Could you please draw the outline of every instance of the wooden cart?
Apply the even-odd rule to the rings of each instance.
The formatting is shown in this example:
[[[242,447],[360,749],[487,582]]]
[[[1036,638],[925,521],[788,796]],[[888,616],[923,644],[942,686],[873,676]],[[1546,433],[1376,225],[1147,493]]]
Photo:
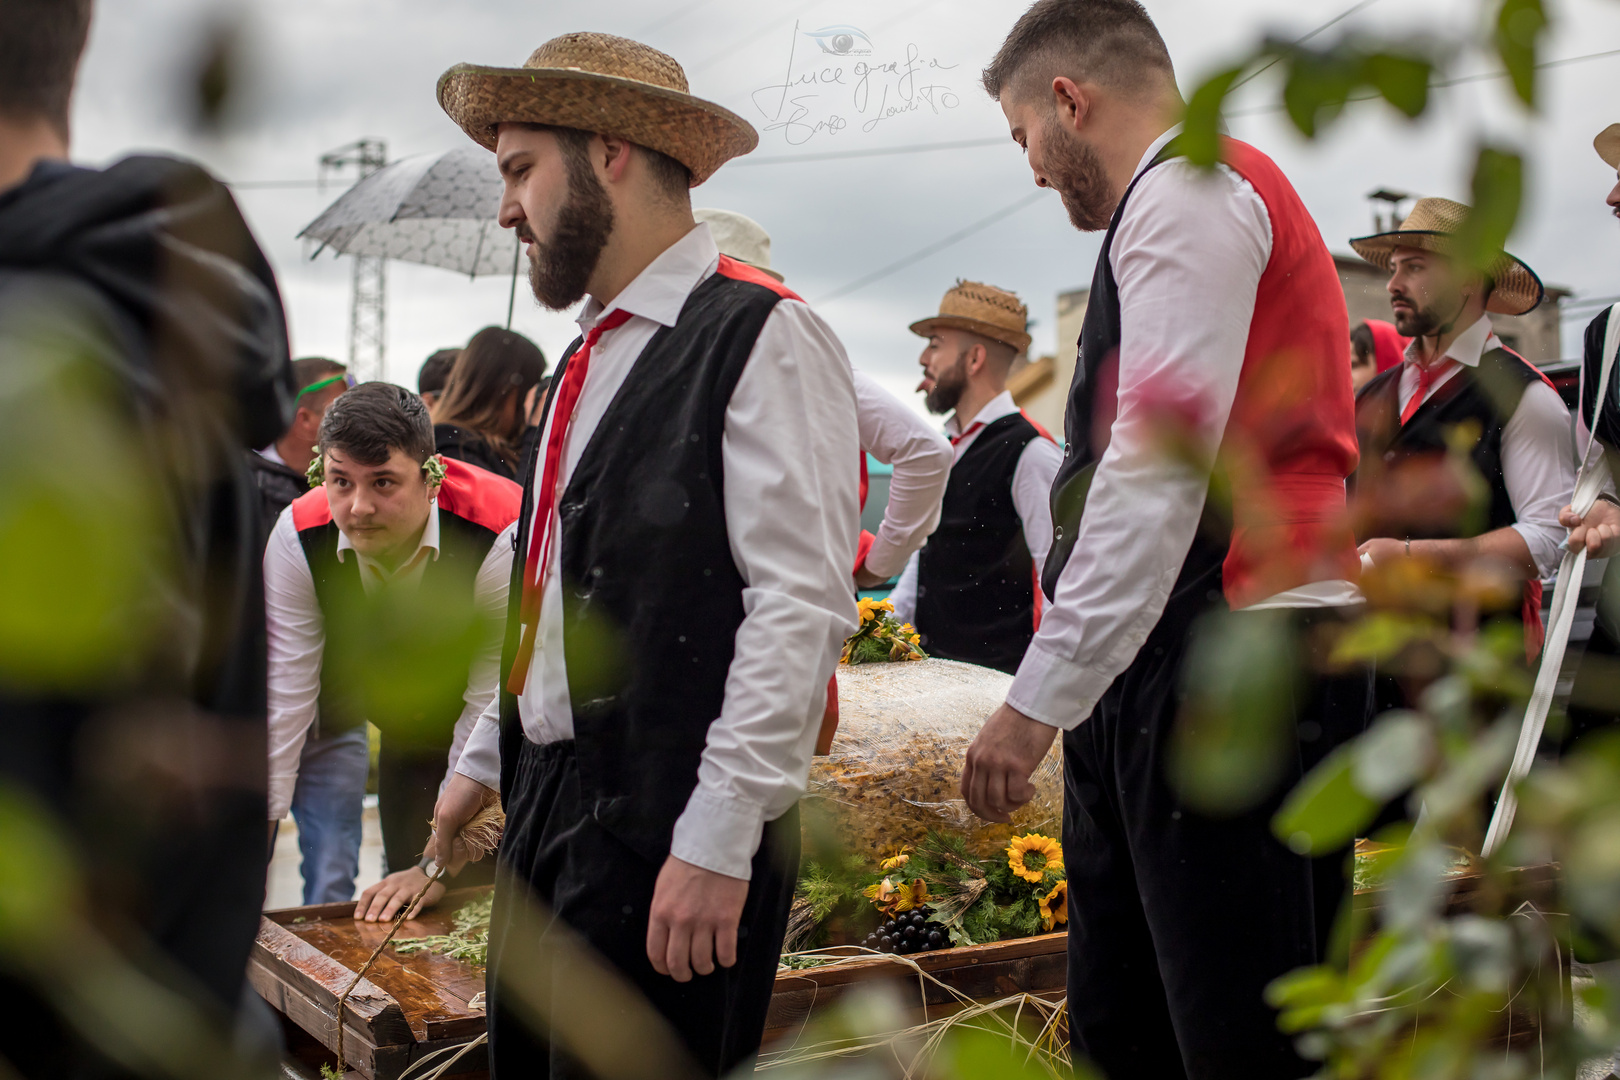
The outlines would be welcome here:
[[[476,1038],[486,1027],[483,1010],[468,1005],[484,988],[484,971],[478,966],[426,952],[399,954],[389,947],[345,1002],[343,1050],[348,1067],[367,1080],[394,1080],[428,1053]],[[337,1036],[335,1013],[338,998],[386,932],[387,924],[356,922],[352,903],[289,908],[264,913],[248,971],[251,984],[282,1018],[292,1053],[313,1071],[336,1060]],[[853,986],[875,980],[892,981],[911,1016],[938,1019],[960,1009],[960,999],[940,986],[918,979],[915,970],[886,957],[870,957],[819,969],[783,972],[777,976],[767,1023],[766,1045],[794,1040],[814,1011],[829,1006]],[[1064,994],[1066,931],[1029,938],[921,954],[912,957],[923,970],[967,998],[990,1002],[1022,991],[1056,1001]],[[451,892],[437,907],[402,925],[400,938],[447,933],[453,913],[480,890]],[[451,1071],[460,1078],[488,1070],[482,1046],[462,1058]]]
[[[343,1055],[348,1067],[367,1080],[395,1080],[414,1062],[439,1049],[463,1043],[485,1032],[483,1009],[469,1004],[485,987],[482,967],[427,952],[401,954],[386,948],[344,1004]],[[338,999],[388,930],[388,924],[355,921],[353,902],[265,911],[249,963],[250,984],[282,1017],[291,1053],[311,1069],[336,1061],[338,1042],[335,1014]],[[399,938],[446,934],[452,914],[481,890],[452,891],[437,907],[402,925]],[[466,1054],[450,1071],[459,1077],[488,1072],[482,1046]]]

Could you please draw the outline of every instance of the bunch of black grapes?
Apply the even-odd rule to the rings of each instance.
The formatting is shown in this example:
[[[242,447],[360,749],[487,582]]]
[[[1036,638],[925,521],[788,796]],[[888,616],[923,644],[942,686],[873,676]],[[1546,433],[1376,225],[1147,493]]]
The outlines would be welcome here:
[[[904,955],[947,948],[950,944],[945,932],[936,924],[929,924],[934,913],[932,908],[924,906],[894,916],[868,935],[863,943],[865,947],[883,952]]]

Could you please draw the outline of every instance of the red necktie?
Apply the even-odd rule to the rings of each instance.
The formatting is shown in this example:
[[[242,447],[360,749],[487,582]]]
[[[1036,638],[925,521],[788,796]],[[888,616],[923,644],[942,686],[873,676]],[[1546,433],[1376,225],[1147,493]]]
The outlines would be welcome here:
[[[1447,357],[1431,365],[1416,365],[1418,374],[1418,386],[1402,412],[1400,420],[1402,425],[1408,422],[1425,400],[1429,391],[1435,384],[1456,362]]]
[[[949,440],[953,447],[957,445],[961,440],[965,439],[974,434],[985,426],[983,422],[974,421],[966,430],[955,436],[951,436]]]
[[[538,520],[532,529],[525,565],[520,612],[521,640],[507,684],[507,691],[516,695],[523,692],[535,645],[545,577],[552,540],[552,523],[565,441],[588,371],[592,350],[603,334],[624,324],[631,316],[630,312],[620,309],[614,311],[587,332],[582,345],[568,361],[560,384],[556,389],[543,464],[534,499]]]

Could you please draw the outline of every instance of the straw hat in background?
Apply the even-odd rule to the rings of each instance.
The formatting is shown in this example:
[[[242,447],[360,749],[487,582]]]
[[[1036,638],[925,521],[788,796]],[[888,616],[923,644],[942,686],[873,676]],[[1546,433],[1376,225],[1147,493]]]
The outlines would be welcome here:
[[[616,136],[671,157],[688,168],[694,188],[710,177],[725,161],[754,150],[759,138],[752,125],[727,109],[689,94],[684,71],[672,57],[636,41],[602,33],[570,33],[551,40],[537,48],[521,68],[488,67],[462,63],[451,68],[438,79],[437,97],[445,112],[476,142],[493,151],[499,122],[520,122],[558,126]]]
[[[1391,253],[1398,248],[1413,248],[1451,256],[1455,245],[1453,237],[1463,225],[1470,207],[1449,199],[1430,197],[1418,200],[1398,230],[1352,239],[1349,244],[1361,257],[1387,271],[1391,266]],[[1505,252],[1500,252],[1486,270],[1494,285],[1486,306],[1487,311],[1513,316],[1525,314],[1539,305],[1544,293],[1540,279],[1524,262]]]
[[[1608,126],[1594,138],[1594,148],[1602,160],[1612,168],[1620,172],[1620,122]]]
[[[943,297],[938,315],[919,320],[910,325],[911,332],[923,337],[929,337],[939,328],[962,330],[1003,343],[1023,354],[1032,340],[1027,332],[1028,308],[1012,293],[989,285],[960,280]]]
[[[784,281],[783,275],[770,267],[771,240],[767,231],[751,218],[736,212],[718,209],[700,208],[693,211],[695,220],[708,224],[717,247],[721,253],[758,269],[779,281]]]

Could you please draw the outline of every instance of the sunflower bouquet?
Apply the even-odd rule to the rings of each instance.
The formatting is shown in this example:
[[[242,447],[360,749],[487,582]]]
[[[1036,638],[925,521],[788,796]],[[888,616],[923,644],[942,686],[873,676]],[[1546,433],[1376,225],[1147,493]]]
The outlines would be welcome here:
[[[1067,884],[1061,846],[1057,840],[1034,832],[1013,837],[1006,849],[990,857],[973,856],[959,836],[934,832],[918,845],[890,849],[876,864],[848,856],[832,867],[808,862],[800,881],[786,952],[813,944],[860,944],[879,951],[907,954],[1028,936],[1048,932],[1067,922]]]
[[[861,625],[845,642],[841,658],[841,663],[852,664],[917,660],[926,659],[926,653],[920,648],[920,638],[916,630],[908,623],[903,623],[893,616],[894,607],[892,601],[863,598],[858,603]]]

